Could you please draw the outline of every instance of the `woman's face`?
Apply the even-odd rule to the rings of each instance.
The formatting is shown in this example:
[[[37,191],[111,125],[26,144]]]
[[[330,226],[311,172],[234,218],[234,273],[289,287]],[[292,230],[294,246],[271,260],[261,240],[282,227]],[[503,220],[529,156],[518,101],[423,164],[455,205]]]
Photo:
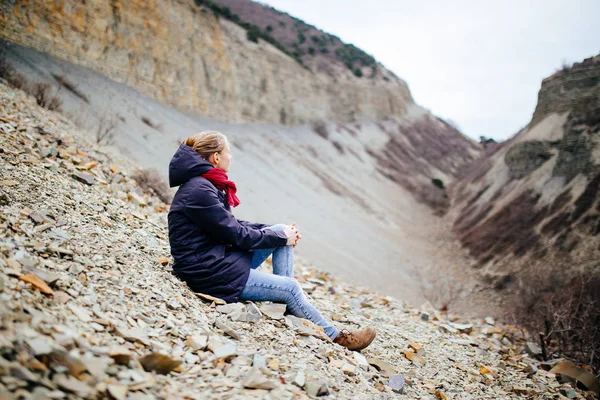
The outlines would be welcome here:
[[[219,153],[215,156],[215,163],[216,163],[215,167],[220,169],[224,171],[224,172],[228,172],[230,168],[231,160],[232,157],[228,143],[226,143],[224,149]]]

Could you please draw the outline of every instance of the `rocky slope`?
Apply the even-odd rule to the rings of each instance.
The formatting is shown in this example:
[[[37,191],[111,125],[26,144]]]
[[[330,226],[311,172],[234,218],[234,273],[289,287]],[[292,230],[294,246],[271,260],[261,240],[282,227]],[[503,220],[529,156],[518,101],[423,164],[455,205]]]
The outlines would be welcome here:
[[[309,69],[265,40],[249,41],[247,30],[235,23],[216,15],[205,5],[195,5],[192,0],[148,1],[82,1],[67,1],[3,2],[0,6],[0,36],[13,42],[48,53],[60,59],[92,69],[164,103],[198,115],[230,122],[261,122],[293,125],[318,120],[352,121],[356,119],[376,119],[404,115],[413,101],[405,83],[373,61],[379,72],[376,76],[359,78],[345,65],[330,62],[326,71],[321,68]]]
[[[600,199],[598,195],[600,188],[600,57],[596,57],[559,72],[543,81],[537,106],[530,124],[508,141],[490,150],[488,155],[473,165],[452,189],[455,229],[462,243],[478,261],[480,267],[501,287],[542,264],[545,271],[559,271],[559,276],[568,276],[572,273],[597,274],[600,269]]]
[[[0,190],[0,343],[0,397],[10,399],[85,398],[142,399],[169,398],[207,399],[240,398],[286,399],[323,397],[345,399],[389,398],[402,390],[408,398],[496,399],[501,398],[593,398],[594,394],[557,381],[573,375],[596,391],[598,382],[583,370],[564,362],[540,363],[532,357],[540,351],[523,340],[521,329],[495,324],[493,320],[465,320],[440,313],[426,305],[416,310],[397,300],[340,282],[331,275],[298,265],[297,277],[318,307],[341,327],[375,326],[380,333],[373,345],[360,354],[345,350],[321,337],[321,332],[308,322],[282,315],[280,306],[264,304],[219,305],[219,300],[197,297],[169,273],[168,243],[166,237],[166,206],[150,192],[143,192],[133,179],[134,164],[110,155],[62,116],[40,108],[31,97],[0,83],[0,166],[3,172]]]

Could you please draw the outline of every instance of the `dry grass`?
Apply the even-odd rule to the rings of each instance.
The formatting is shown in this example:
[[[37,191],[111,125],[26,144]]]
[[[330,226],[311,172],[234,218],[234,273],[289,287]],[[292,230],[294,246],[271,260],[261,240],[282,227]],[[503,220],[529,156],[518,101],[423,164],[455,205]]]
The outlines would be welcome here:
[[[51,74],[59,84],[67,90],[88,104],[90,103],[88,96],[83,93],[77,86],[74,82],[71,81],[64,75]]]
[[[530,332],[539,334],[540,345],[542,346],[545,360],[564,356],[590,366],[593,370],[600,371],[600,278],[591,274],[582,273],[571,279],[565,279],[563,270],[545,271],[539,269],[523,277],[521,288],[517,291],[514,319],[519,323],[529,328]],[[596,270],[600,265],[595,265]]]
[[[160,132],[162,132],[163,128],[162,125],[156,123],[146,116],[142,116],[141,119],[142,122],[148,126]]]
[[[38,83],[31,84],[29,93],[33,95],[38,105],[52,111],[62,112],[62,102],[55,94],[52,89],[51,85],[47,83]]]
[[[170,203],[172,197],[170,191],[169,186],[156,169],[140,169],[132,176],[133,178],[143,190],[151,190],[165,203]]]

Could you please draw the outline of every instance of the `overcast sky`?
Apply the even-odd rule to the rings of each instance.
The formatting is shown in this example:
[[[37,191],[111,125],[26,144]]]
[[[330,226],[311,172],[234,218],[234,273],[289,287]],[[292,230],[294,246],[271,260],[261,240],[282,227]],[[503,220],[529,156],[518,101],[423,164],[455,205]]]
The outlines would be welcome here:
[[[400,0],[268,0],[263,2],[298,18],[361,48],[406,81],[416,102],[442,117],[454,121],[465,134],[477,139],[482,135],[500,140],[508,138],[529,122],[537,101],[537,95],[542,79],[550,75],[565,62],[571,63],[600,53],[600,0],[495,0],[410,1]]]

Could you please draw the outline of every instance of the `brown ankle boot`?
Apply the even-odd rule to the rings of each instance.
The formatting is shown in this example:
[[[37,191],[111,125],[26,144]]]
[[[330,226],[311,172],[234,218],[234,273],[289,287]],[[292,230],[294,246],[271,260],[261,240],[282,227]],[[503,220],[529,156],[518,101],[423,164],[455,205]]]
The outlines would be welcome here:
[[[369,346],[374,339],[376,335],[375,329],[369,327],[361,330],[351,332],[346,330],[342,330],[335,339],[334,342],[338,344],[351,350],[359,351]]]

